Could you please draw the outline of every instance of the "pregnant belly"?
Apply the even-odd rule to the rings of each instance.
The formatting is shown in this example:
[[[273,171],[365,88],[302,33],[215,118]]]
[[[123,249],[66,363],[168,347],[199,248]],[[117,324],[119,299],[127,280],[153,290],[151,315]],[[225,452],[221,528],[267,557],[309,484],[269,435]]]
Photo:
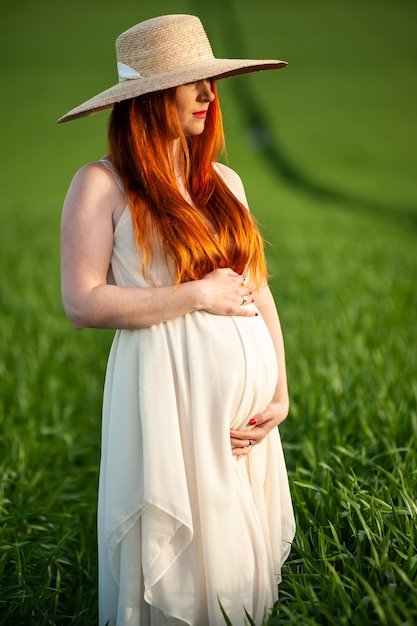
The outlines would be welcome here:
[[[250,417],[264,410],[272,398],[277,382],[278,372],[275,351],[269,332],[261,316],[251,318],[219,316],[200,311],[188,315],[166,326],[170,339],[172,360],[177,379],[187,377],[187,403],[192,408],[204,405],[204,415],[208,410],[214,420],[228,420],[228,426],[236,429],[245,427]]]

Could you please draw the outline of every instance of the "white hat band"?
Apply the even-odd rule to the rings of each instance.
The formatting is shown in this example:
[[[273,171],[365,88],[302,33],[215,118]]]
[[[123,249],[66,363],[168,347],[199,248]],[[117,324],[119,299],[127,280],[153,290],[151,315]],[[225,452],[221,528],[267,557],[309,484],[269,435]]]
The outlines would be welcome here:
[[[140,78],[142,78],[142,75],[134,69],[128,65],[118,61],[117,64],[117,68],[118,72],[119,82],[122,82],[126,80],[130,80]]]

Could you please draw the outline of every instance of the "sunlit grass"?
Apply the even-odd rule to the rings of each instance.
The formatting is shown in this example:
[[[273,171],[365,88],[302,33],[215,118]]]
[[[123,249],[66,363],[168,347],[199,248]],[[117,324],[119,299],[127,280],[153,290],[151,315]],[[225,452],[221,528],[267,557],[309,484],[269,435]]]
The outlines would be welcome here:
[[[396,96],[391,92],[375,111],[366,107],[367,76],[355,65],[362,98],[345,97],[339,77],[331,103],[329,77],[335,69],[329,62],[313,77],[306,63],[311,46],[334,49],[340,22],[326,17],[335,28],[322,29],[319,42],[311,27],[310,5],[304,2],[302,11],[281,2],[267,9],[280,20],[280,39],[293,56],[292,77],[276,84],[261,76],[268,88],[256,95],[265,111],[285,108],[285,120],[268,112],[265,120],[292,160],[315,181],[343,191],[338,198],[319,195],[315,189],[297,186],[265,160],[265,152],[248,139],[246,108],[226,84],[222,89],[231,164],[243,175],[251,207],[265,235],[273,290],[284,328],[291,399],[291,413],[281,428],[297,520],[297,533],[290,558],[284,567],[279,602],[270,615],[269,626],[411,626],[417,622],[417,357],[416,225],[415,184],[416,156],[405,152],[412,143],[403,128],[414,128],[408,100],[397,126],[391,108]],[[29,115],[25,82],[8,75],[17,97],[5,101],[2,135],[4,140],[0,245],[1,278],[0,313],[0,626],[97,625],[96,505],[100,438],[101,398],[105,366],[112,332],[73,330],[61,310],[59,278],[59,213],[66,187],[77,165],[103,154],[105,123],[87,119],[72,127],[54,128],[54,120],[72,105],[62,96],[77,67],[85,65],[82,34],[98,11],[94,3],[82,5],[83,23],[68,15],[70,32],[79,32],[79,53],[56,47],[69,73],[54,72],[57,89],[51,89],[49,73],[50,48],[36,40],[36,65],[30,66],[33,91]],[[27,71],[28,54],[7,47],[14,40],[9,14],[16,10],[11,4],[5,15],[4,42],[20,72]],[[403,68],[396,76],[397,97],[408,89],[407,45],[397,45]],[[258,5],[239,3],[239,21],[255,26],[259,16]],[[121,30],[135,19],[130,4],[122,21],[120,4],[106,10]],[[31,44],[32,21],[44,19],[30,3],[25,24],[15,15]],[[395,6],[384,2],[373,38],[392,32],[383,22]],[[374,7],[362,2],[361,32],[374,27]],[[352,120],[361,118],[350,134],[345,125],[338,136],[332,121]],[[95,89],[88,70],[78,90],[88,97]],[[163,13],[172,9],[157,0],[151,13]],[[390,130],[373,141],[372,128]],[[381,71],[371,77],[381,94]],[[63,30],[50,30],[57,46]],[[323,108],[318,95],[325,93],[329,109]],[[48,17],[60,24],[62,19],[51,9]],[[306,84],[317,89],[303,100]],[[399,7],[399,23],[404,24],[404,4]],[[223,32],[212,27],[219,46]],[[373,55],[362,64],[370,72]],[[244,39],[255,55],[254,40]],[[361,38],[362,54],[366,53],[366,41]],[[28,156],[28,144],[37,151]],[[177,10],[188,11],[185,1]]]
[[[416,342],[413,236],[403,224],[379,224],[370,238],[368,230],[373,218],[355,216],[341,207],[328,220],[325,240],[320,227],[328,209],[309,203],[307,211],[296,195],[286,194],[272,183],[275,207],[282,216],[281,202],[292,208],[291,216],[283,217],[279,245],[268,247],[272,280],[284,327],[292,404],[290,416],[282,428],[298,528],[291,556],[284,568],[279,602],[269,621],[270,625],[357,624],[411,625],[417,616],[416,574],[417,396],[416,361],[412,347]],[[42,228],[42,236],[31,239],[34,226],[9,219],[8,236],[2,243],[3,262],[15,270],[4,282],[1,312],[1,400],[0,579],[0,624],[96,624],[96,538],[95,523],[102,382],[111,332],[73,330],[63,315],[59,296],[58,255],[54,229]],[[20,258],[15,242],[19,232],[36,262]],[[266,212],[262,220],[266,231],[272,217]],[[40,212],[37,221],[46,225],[49,220]]]

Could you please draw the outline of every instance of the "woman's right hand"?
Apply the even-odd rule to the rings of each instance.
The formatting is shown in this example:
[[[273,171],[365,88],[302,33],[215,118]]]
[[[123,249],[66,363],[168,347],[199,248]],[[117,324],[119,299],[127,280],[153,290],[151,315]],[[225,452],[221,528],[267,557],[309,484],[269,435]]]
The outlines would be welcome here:
[[[257,311],[254,308],[245,306],[254,302],[254,294],[245,284],[245,277],[235,272],[230,268],[221,268],[212,271],[204,276],[201,280],[195,282],[198,290],[200,290],[201,304],[200,308],[214,314],[221,315],[231,315],[252,317],[258,315]]]

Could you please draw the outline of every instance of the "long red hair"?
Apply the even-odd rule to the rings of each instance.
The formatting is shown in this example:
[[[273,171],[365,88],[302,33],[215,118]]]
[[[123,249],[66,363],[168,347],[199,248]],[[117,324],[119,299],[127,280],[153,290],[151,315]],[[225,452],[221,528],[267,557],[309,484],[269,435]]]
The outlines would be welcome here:
[[[249,273],[254,287],[265,285],[267,274],[262,237],[249,211],[240,203],[213,166],[225,146],[222,121],[216,86],[212,82],[212,89],[216,97],[209,107],[204,130],[199,136],[186,137],[179,124],[175,102],[175,88],[157,92],[118,103],[114,107],[110,120],[108,137],[110,154],[113,164],[123,183],[132,216],[136,238],[142,254],[142,268],[145,278],[157,244],[167,264],[175,272],[173,277],[177,283],[203,278],[205,274],[217,268],[230,267],[239,274]],[[187,188],[198,211],[185,201],[178,188],[171,158],[172,143],[175,138],[179,139],[181,172]]]

